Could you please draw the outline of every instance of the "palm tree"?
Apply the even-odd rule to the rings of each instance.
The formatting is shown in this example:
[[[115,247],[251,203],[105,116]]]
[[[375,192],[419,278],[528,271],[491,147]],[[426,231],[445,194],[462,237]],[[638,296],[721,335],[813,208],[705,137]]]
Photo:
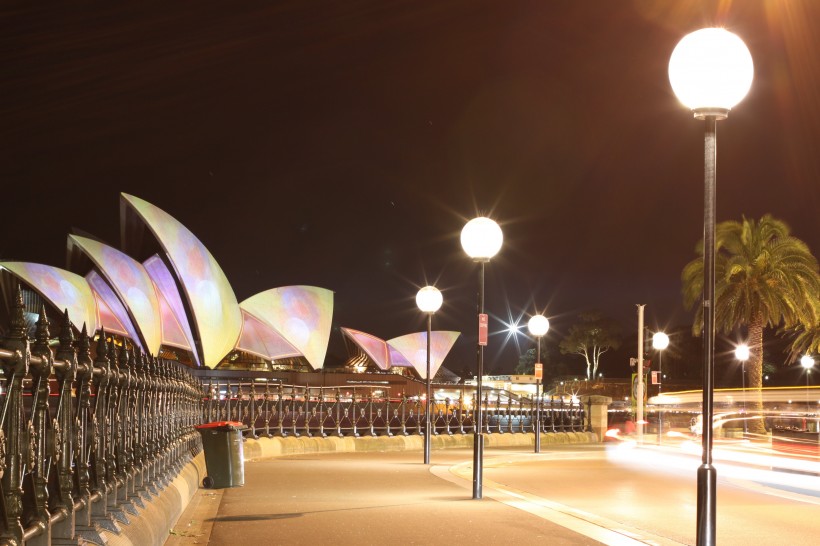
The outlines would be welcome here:
[[[763,350],[763,331],[764,327],[803,328],[813,327],[820,319],[820,276],[818,262],[804,242],[790,235],[790,229],[785,223],[767,214],[758,222],[744,218],[742,222],[728,221],[716,225],[715,294],[715,326],[717,330],[727,333],[743,326],[747,327],[750,356],[747,366],[750,388],[759,390],[762,386]],[[696,248],[700,256],[685,266],[682,273],[684,303],[689,309],[701,301],[703,289],[703,241]],[[703,307],[698,305],[692,332],[698,336],[703,327]],[[750,423],[750,432],[765,433],[763,422],[757,419]],[[758,395],[758,400],[752,404],[752,409],[762,413],[762,399]]]
[[[820,320],[812,326],[799,325],[790,329],[785,329],[780,332],[793,339],[790,347],[789,360],[794,361],[800,358],[801,355],[806,354],[810,355],[820,353]]]

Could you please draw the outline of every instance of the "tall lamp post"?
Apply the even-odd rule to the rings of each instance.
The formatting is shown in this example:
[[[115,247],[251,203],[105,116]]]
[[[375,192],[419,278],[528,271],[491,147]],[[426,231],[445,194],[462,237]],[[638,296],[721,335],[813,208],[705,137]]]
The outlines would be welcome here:
[[[431,402],[431,345],[432,319],[433,315],[441,306],[443,302],[443,298],[441,292],[433,286],[426,286],[419,290],[416,296],[416,302],[419,309],[427,315],[426,379],[425,422],[424,447],[424,464],[430,464],[431,434],[431,422],[430,418]]]
[[[541,399],[539,389],[542,379],[543,370],[540,358],[541,338],[546,334],[549,329],[549,320],[541,314],[531,317],[528,323],[528,327],[530,334],[536,337],[537,345],[535,369],[536,381],[536,399],[535,440],[535,444],[534,453],[540,453],[541,415]]]
[[[652,344],[654,350],[658,351],[659,361],[658,371],[657,373],[659,378],[658,389],[658,394],[660,395],[662,388],[663,375],[662,374],[662,356],[663,352],[669,345],[669,339],[668,335],[662,332],[657,332],[653,335]],[[663,428],[663,411],[661,407],[659,411],[658,432],[658,444],[660,445],[662,441]]]
[[[483,453],[484,438],[482,432],[482,383],[484,348],[487,344],[488,332],[488,317],[484,312],[484,287],[485,265],[500,250],[503,240],[502,231],[496,222],[486,217],[478,217],[469,221],[461,231],[461,244],[466,254],[479,264],[478,319],[477,368],[476,394],[474,404],[474,427],[473,480],[473,499],[482,499]]]
[[[806,373],[806,394],[807,414],[810,406],[809,401],[810,374],[815,362],[813,358],[808,355],[804,355],[800,360],[801,366],[805,369]]]
[[[730,110],[746,96],[753,78],[753,62],[748,49],[740,38],[724,29],[708,28],[696,31],[686,36],[677,44],[670,58],[669,77],[674,93],[682,103],[693,111],[695,119],[706,121],[704,156],[704,239],[703,318],[704,322],[703,365],[703,406],[702,465],[697,469],[697,546],[714,545],[716,541],[716,471],[712,464],[714,371],[715,308],[715,205],[716,163],[716,122],[727,118]]]
[[[735,350],[735,358],[741,362],[742,380],[742,384],[743,412],[744,416],[743,421],[745,435],[748,431],[747,426],[746,403],[745,378],[745,362],[750,358],[750,350],[747,344],[739,344]]]

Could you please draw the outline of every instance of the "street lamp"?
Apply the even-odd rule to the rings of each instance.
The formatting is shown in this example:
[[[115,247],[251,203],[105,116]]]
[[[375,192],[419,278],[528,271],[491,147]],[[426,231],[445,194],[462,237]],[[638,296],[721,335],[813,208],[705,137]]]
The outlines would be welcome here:
[[[669,346],[669,336],[662,332],[656,332],[653,336],[652,341],[652,345],[655,350],[658,351],[659,358],[658,375],[659,380],[658,385],[658,394],[661,395],[663,378],[662,375],[662,358],[663,350]],[[662,408],[659,408],[658,435],[658,443],[660,446],[662,439],[662,422],[663,412]]]
[[[706,121],[704,156],[704,247],[703,312],[704,318],[703,371],[703,444],[702,462],[697,475],[697,546],[714,545],[716,540],[716,472],[712,464],[714,371],[715,305],[715,195],[716,173],[716,122],[727,118],[730,109],[742,100],[748,92],[753,78],[753,62],[748,49],[740,38],[724,29],[709,28],[696,31],[684,37],[675,48],[669,61],[669,80],[679,101],[692,110],[696,119]]]
[[[807,413],[808,413],[810,404],[809,403],[810,372],[813,367],[815,362],[813,358],[808,355],[804,355],[800,360],[801,366],[805,369],[806,373],[806,395]]]
[[[430,464],[431,432],[430,412],[431,406],[431,345],[432,316],[441,306],[443,302],[443,298],[441,292],[433,286],[426,286],[419,290],[416,296],[416,302],[418,307],[422,312],[427,313],[426,360],[426,378],[425,424],[424,447],[424,464]]]
[[[743,417],[744,430],[744,434],[748,433],[747,426],[746,404],[745,381],[745,362],[750,358],[750,350],[747,344],[739,344],[735,350],[735,358],[741,362],[742,372],[742,385],[743,407],[744,419]]]
[[[482,384],[484,348],[487,344],[488,330],[488,317],[484,312],[484,287],[485,265],[500,249],[503,241],[502,231],[496,222],[486,217],[478,217],[469,221],[461,231],[461,244],[466,254],[479,264],[478,321],[477,368],[476,394],[474,408],[474,428],[473,479],[473,499],[482,499],[483,450],[484,440],[482,432]]]
[[[541,402],[539,390],[543,375],[543,370],[540,356],[541,338],[546,334],[549,329],[549,320],[542,315],[536,315],[531,317],[528,323],[528,327],[530,334],[536,337],[537,343],[536,361],[535,365],[536,385],[536,408],[535,447],[534,449],[535,453],[540,453],[541,415],[540,409],[541,407]]]

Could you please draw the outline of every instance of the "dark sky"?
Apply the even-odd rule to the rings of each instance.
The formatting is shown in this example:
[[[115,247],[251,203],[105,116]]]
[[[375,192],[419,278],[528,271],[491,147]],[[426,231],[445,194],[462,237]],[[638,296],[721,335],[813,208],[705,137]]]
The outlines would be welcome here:
[[[460,250],[459,233],[465,222],[478,213],[494,217],[504,229],[505,245],[487,269],[487,310],[499,319],[526,317],[537,307],[553,320],[548,342],[557,342],[578,311],[598,307],[635,329],[635,303],[646,303],[649,326],[689,323],[680,298],[680,272],[702,234],[703,126],[674,98],[667,79],[668,58],[680,37],[703,26],[724,25],[747,41],[757,70],[750,95],[718,127],[718,221],[771,213],[787,222],[817,255],[820,251],[820,5],[814,0],[709,2],[651,0],[481,1],[475,0],[310,2],[301,0],[259,3],[108,3],[76,11],[67,5],[3,4],[0,41],[2,186],[0,257],[65,266],[65,236],[73,226],[119,245],[119,191],[135,194],[167,211],[194,232],[222,265],[240,301],[264,289],[292,284],[311,284],[335,290],[334,326],[349,326],[389,339],[425,327],[413,298],[428,280],[444,291],[445,304],[433,327],[465,331],[448,365],[455,369],[474,360],[477,269]],[[487,368],[511,369],[518,351],[500,333],[491,339]],[[341,353],[340,335],[334,331],[330,350]]]

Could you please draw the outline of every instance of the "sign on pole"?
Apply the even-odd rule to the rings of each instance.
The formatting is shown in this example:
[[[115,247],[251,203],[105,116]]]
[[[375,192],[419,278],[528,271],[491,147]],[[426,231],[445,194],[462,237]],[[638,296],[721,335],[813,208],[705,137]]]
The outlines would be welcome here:
[[[651,381],[653,385],[657,385],[661,384],[661,380],[660,373],[657,371],[652,371],[651,374]]]
[[[539,380],[542,379],[543,375],[543,364],[541,363],[535,363],[535,378]]]
[[[478,314],[478,344],[482,346],[486,346],[488,341],[488,314]]]

